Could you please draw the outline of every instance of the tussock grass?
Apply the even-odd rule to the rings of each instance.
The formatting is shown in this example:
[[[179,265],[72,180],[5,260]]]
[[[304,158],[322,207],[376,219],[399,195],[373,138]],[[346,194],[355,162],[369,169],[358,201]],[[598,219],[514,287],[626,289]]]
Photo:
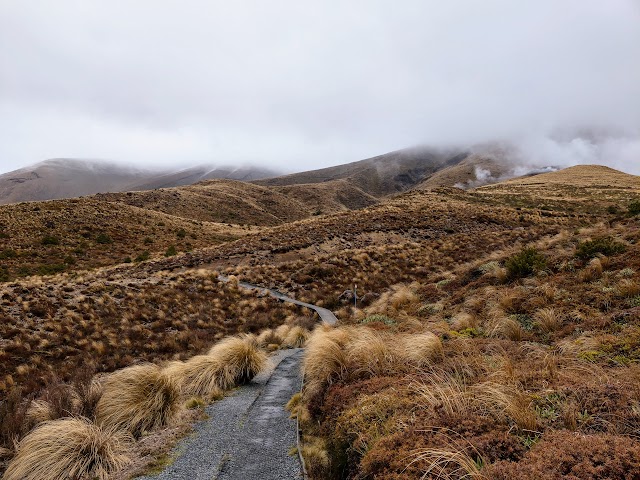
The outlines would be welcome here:
[[[537,426],[537,419],[534,412],[530,407],[530,401],[526,395],[513,388],[494,381],[486,381],[468,385],[459,375],[455,375],[442,371],[430,373],[423,383],[416,385],[416,389],[427,405],[437,409],[451,417],[476,413],[484,415],[491,415],[512,420],[518,427],[524,430],[534,430]]]
[[[534,319],[539,327],[545,332],[553,332],[561,328],[563,323],[563,316],[555,309],[551,307],[543,308],[537,311],[534,315]]]
[[[277,335],[275,333],[273,329],[265,329],[258,335],[256,340],[259,346],[263,347],[267,347],[270,345],[280,345],[283,339]]]
[[[359,328],[356,334],[348,344],[347,349],[346,358],[349,371],[357,375],[364,374],[371,376],[379,375],[396,369],[398,361],[397,352],[390,348],[388,338],[386,338],[380,333],[368,328]]]
[[[357,377],[371,377],[402,372],[432,365],[442,360],[444,355],[442,342],[438,336],[430,332],[418,334],[393,334],[377,331],[366,326],[332,328],[325,326],[319,326],[314,331],[307,343],[304,365],[307,381],[306,385],[307,391],[314,392],[330,385],[346,375]]]
[[[96,407],[96,422],[106,428],[114,428],[126,430],[131,433],[134,437],[138,437],[145,431],[166,425],[173,417],[177,411],[180,394],[179,387],[174,378],[167,374],[158,366],[151,364],[143,364],[126,368],[112,373],[104,381],[104,392]]]
[[[299,326],[293,326],[289,331],[285,337],[282,343],[284,347],[291,348],[300,348],[304,346],[310,334],[303,328]]]
[[[52,410],[52,405],[48,401],[44,400],[35,400],[30,403],[28,408],[26,412],[25,419],[28,424],[34,426],[44,422],[49,421],[54,419],[54,414]]]
[[[323,439],[316,437],[307,438],[301,447],[301,451],[307,471],[312,478],[322,478],[321,476],[325,474],[329,465],[329,456],[325,442]]]
[[[286,324],[282,324],[273,330],[275,336],[280,339],[277,343],[281,344],[284,340],[288,334],[291,328],[291,326]]]
[[[524,330],[520,324],[514,319],[504,315],[500,315],[491,319],[488,323],[487,333],[490,337],[505,338],[514,341],[520,341],[525,334]]]
[[[449,449],[443,448],[423,448],[412,455],[413,458],[407,467],[416,464],[426,463],[428,465],[424,469],[421,479],[432,478],[444,480],[479,479],[487,478],[481,473],[480,466],[482,461],[477,461],[470,457],[464,450],[453,448]]]
[[[442,342],[438,336],[430,332],[425,333],[400,336],[399,349],[399,355],[401,359],[409,364],[413,367],[421,368],[442,360],[444,356],[444,352]]]
[[[214,345],[208,352],[208,356],[213,358],[219,365],[220,388],[225,390],[234,386],[249,382],[253,377],[266,367],[268,360],[267,354],[259,347],[254,336],[246,336],[242,337],[230,337],[223,340]]]
[[[303,365],[307,381],[305,385],[305,392],[310,395],[314,395],[327,386],[338,380],[347,371],[347,357],[344,346],[349,337],[347,329],[338,329],[332,330],[331,327],[319,326],[314,331],[307,344]]]
[[[182,396],[199,396],[211,400],[222,395],[223,387],[234,383],[231,377],[221,378],[226,372],[219,360],[208,355],[197,355],[184,362],[172,362],[165,367],[165,372],[177,382]]]
[[[10,463],[3,477],[4,480],[47,480],[72,479],[93,479],[106,480],[129,463],[127,449],[129,445],[129,436],[111,429],[104,429],[83,418],[66,418],[43,423],[27,435],[19,444],[16,455]]]
[[[219,342],[210,349],[207,355],[196,355],[184,362],[172,362],[167,365],[164,370],[177,384],[183,396],[197,396],[212,400],[220,398],[225,390],[249,381],[258,373],[266,367],[268,360],[266,353],[258,346],[260,338],[250,335],[239,337],[229,337]]]

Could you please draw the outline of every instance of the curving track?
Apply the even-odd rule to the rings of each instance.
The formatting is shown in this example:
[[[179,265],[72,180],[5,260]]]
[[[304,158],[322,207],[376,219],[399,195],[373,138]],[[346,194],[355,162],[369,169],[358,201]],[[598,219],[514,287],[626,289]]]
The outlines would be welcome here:
[[[289,399],[299,390],[302,381],[301,366],[303,349],[281,350],[271,357],[271,367],[257,376],[247,385],[238,388],[225,398],[206,407],[209,419],[196,425],[194,434],[180,442],[173,453],[174,461],[159,475],[151,477],[140,477],[146,480],[255,480],[303,479],[302,468],[297,454],[289,454],[297,446],[297,425],[284,408]],[[241,287],[266,293],[282,301],[302,306],[316,311],[323,321],[332,325],[337,322],[335,315],[329,310],[288,297],[276,291],[240,282]],[[226,277],[220,276],[220,280],[227,281]]]

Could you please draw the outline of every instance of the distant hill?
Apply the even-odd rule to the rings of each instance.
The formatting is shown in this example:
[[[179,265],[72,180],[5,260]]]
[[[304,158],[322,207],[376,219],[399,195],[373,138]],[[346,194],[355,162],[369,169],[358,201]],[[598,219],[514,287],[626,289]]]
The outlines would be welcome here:
[[[533,201],[539,204],[543,202],[545,209],[570,211],[580,208],[590,212],[610,210],[610,211],[625,210],[630,202],[637,201],[640,197],[640,176],[632,175],[602,165],[578,165],[554,172],[522,177],[475,189],[475,193],[484,196],[490,196],[495,200],[511,205],[525,207]]]
[[[71,198],[103,192],[117,192],[133,190],[146,190],[186,185],[212,178],[227,178],[248,181],[277,175],[277,172],[263,168],[241,167],[222,167],[202,166],[181,170],[163,171],[128,167],[113,162],[63,158],[46,160],[31,166],[0,175],[0,204],[66,198]]]
[[[439,170],[420,183],[417,187],[423,189],[444,186],[455,186],[461,188],[470,188],[497,182],[504,178],[509,176],[512,168],[504,158],[483,154],[478,154],[474,153],[469,155],[458,163],[448,166]]]
[[[502,183],[493,187],[497,189],[512,186],[536,186],[557,185],[574,186],[596,188],[608,187],[640,189],[640,176],[625,173],[603,165],[578,165],[553,172],[540,174],[535,176],[516,178]]]
[[[377,199],[345,181],[340,180],[319,185],[296,185],[284,187],[268,187],[240,181],[219,179],[203,181],[196,184],[179,187],[130,192],[98,194],[94,197],[99,200],[122,203],[189,219],[210,222],[271,226],[293,221],[324,213],[331,213],[365,207],[377,203]]]
[[[404,191],[414,187],[439,170],[459,163],[467,157],[469,153],[459,149],[444,150],[424,147],[417,147],[393,152],[367,159],[347,164],[256,181],[254,183],[265,186],[285,186],[305,184],[313,184],[341,180],[347,180],[350,184],[375,197],[379,197]]]
[[[215,179],[229,179],[242,181],[246,182],[276,176],[277,172],[265,168],[251,167],[224,167],[198,166],[187,169],[155,176],[142,182],[129,185],[121,191],[150,190],[160,188],[166,188],[189,185],[206,180]]]

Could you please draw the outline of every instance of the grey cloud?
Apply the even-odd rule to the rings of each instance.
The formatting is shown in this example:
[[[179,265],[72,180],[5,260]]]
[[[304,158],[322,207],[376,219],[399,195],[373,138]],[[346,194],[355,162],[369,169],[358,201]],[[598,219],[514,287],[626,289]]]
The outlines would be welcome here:
[[[4,0],[0,7],[0,172],[52,157],[108,158],[134,164],[257,163],[296,171],[350,161],[417,144],[464,145],[492,141],[515,141],[522,155],[542,164],[604,163],[640,175],[640,9],[636,0],[550,0],[515,2],[508,0],[469,1],[371,0],[304,2],[290,0],[258,1],[150,0],[90,2],[66,0]],[[559,129],[576,132],[582,128],[616,132],[595,139],[581,134],[557,136]]]

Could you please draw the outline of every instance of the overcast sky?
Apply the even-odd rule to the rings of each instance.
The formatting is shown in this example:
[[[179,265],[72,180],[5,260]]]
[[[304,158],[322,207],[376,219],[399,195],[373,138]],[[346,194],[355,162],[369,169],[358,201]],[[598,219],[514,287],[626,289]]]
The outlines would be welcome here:
[[[0,0],[0,173],[52,157],[108,158],[133,165],[258,164],[289,170],[301,170],[352,161],[418,144],[447,145],[510,139],[517,141],[532,159],[550,163],[604,163],[640,175],[640,0],[478,0],[474,1],[382,0],[224,0]],[[578,128],[603,130],[598,143],[570,134]]]

